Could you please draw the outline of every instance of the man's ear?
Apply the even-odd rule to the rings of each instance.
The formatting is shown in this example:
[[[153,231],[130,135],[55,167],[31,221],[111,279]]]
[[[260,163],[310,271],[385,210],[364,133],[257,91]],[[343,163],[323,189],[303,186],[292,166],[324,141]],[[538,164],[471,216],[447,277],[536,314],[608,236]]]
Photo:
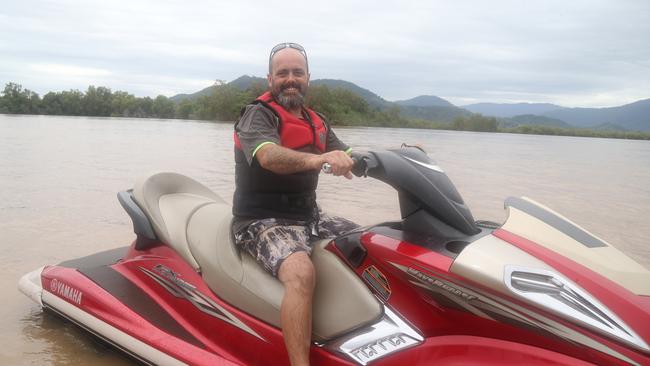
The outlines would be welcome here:
[[[271,89],[271,82],[272,78],[270,72],[268,75],[267,73],[268,88]]]

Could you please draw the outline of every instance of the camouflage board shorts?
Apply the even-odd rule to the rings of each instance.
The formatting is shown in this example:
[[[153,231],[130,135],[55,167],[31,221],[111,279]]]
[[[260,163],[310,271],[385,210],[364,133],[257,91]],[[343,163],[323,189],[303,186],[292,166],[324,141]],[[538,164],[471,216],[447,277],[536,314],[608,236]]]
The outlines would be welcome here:
[[[284,259],[296,252],[303,251],[311,255],[313,242],[322,239],[334,238],[360,226],[344,218],[328,215],[321,212],[319,220],[312,222],[275,218],[268,218],[255,221],[239,229],[234,233],[235,243],[255,258],[263,267],[266,271],[277,277],[278,271]]]

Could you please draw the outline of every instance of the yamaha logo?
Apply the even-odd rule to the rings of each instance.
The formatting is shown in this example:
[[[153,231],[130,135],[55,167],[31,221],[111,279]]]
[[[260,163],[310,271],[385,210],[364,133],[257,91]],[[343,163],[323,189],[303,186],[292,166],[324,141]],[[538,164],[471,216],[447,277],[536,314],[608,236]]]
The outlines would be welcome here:
[[[54,278],[50,283],[50,291],[55,294],[70,301],[79,305],[81,304],[83,293],[79,290],[72,287]]]

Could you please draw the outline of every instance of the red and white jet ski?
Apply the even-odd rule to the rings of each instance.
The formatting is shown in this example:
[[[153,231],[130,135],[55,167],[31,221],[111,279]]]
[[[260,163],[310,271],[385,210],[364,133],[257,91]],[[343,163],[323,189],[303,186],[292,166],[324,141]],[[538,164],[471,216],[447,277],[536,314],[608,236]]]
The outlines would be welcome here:
[[[602,240],[549,209],[527,198],[509,198],[505,202],[509,218],[501,225],[475,220],[445,173],[418,148],[405,146],[398,150],[369,152],[360,157],[355,169],[356,175],[367,175],[392,185],[398,191],[402,220],[358,229],[335,239],[316,242],[312,258],[317,271],[311,361],[315,365],[650,365],[650,272]],[[159,173],[141,179],[131,190],[118,193],[119,200],[132,219],[137,237],[132,245],[40,268],[22,277],[18,287],[46,310],[59,314],[144,363],[159,365],[285,365],[289,364],[280,328],[281,282],[267,274],[251,257],[238,251],[231,240],[231,208],[210,189],[187,177],[173,173]]]

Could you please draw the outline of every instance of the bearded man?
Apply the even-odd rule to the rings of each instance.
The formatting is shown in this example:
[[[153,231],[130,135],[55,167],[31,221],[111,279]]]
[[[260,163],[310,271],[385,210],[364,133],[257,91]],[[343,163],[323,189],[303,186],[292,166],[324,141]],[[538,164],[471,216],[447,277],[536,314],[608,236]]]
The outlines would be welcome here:
[[[354,223],[341,218],[328,216],[320,212],[316,203],[316,192],[319,172],[324,163],[328,163],[334,175],[352,178],[353,162],[349,156],[351,149],[337,138],[322,115],[306,107],[305,100],[310,78],[307,56],[303,47],[295,43],[280,43],[272,49],[269,58],[268,91],[245,108],[240,119],[235,125],[236,188],[233,200],[233,231],[236,244],[249,253],[270,273],[281,281],[285,289],[280,311],[283,335],[292,366],[308,365],[311,341],[312,303],[315,281],[315,272],[310,258],[312,240],[320,238],[331,238],[358,227]]]

